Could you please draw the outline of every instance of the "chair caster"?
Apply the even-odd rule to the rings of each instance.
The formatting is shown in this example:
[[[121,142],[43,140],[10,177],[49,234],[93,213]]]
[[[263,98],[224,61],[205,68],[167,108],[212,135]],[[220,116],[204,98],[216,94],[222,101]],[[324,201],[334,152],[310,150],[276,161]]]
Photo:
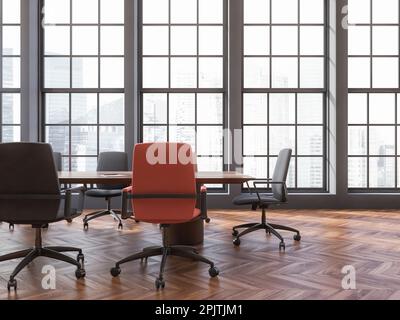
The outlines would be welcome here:
[[[237,230],[233,230],[232,235],[232,236],[236,237],[240,234],[239,233]]]
[[[8,281],[7,288],[9,292],[10,292],[13,287],[14,291],[18,290],[17,289],[17,280],[13,279],[11,279]]]
[[[81,268],[82,269],[77,269],[75,273],[75,275],[78,280],[81,279],[85,278],[86,274],[86,273],[85,269]]]
[[[121,273],[121,269],[119,267],[115,267],[111,269],[110,272],[113,277],[118,277]]]
[[[86,222],[85,221],[83,228],[84,226],[84,231],[88,231],[89,227],[89,224]]]
[[[233,244],[236,246],[240,246],[241,242],[239,238],[235,238],[237,239],[233,240]]]
[[[43,226],[44,231],[45,230],[49,229],[49,224],[47,224]]]
[[[72,219],[67,219],[67,221],[70,225],[73,221]]]
[[[14,231],[14,227],[15,229],[14,224],[9,224],[9,229],[10,231]]]
[[[210,220],[212,219],[209,218],[205,219],[206,224],[207,223],[210,223],[212,221]]]
[[[266,234],[270,236],[271,236],[271,233],[270,229],[266,229]]]
[[[85,259],[84,255],[82,254],[84,253],[79,253],[77,257],[77,261],[82,264],[84,263]]]
[[[286,250],[286,246],[284,242],[281,242],[279,246],[279,250],[281,251],[285,251]]]
[[[294,240],[299,242],[299,240],[300,242],[302,238],[300,234],[298,234],[294,236]]]
[[[220,272],[219,269],[214,266],[209,269],[209,273],[210,277],[214,278],[218,276]]]
[[[158,278],[157,280],[156,278],[155,285],[155,286],[157,290],[162,289],[166,288],[165,287],[165,281],[162,279]]]
[[[123,225],[121,222],[118,226],[118,230],[123,230]]]
[[[140,221],[136,219],[133,220],[137,223],[140,223]]]

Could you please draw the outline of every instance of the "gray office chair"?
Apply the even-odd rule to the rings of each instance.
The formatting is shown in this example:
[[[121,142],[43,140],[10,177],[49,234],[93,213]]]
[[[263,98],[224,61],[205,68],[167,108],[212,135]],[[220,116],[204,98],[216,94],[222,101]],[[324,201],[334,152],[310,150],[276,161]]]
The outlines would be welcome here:
[[[240,238],[247,234],[251,233],[258,230],[264,230],[269,234],[273,234],[281,241],[279,249],[284,251],[286,247],[283,237],[275,230],[281,230],[290,231],[296,233],[293,240],[298,241],[302,239],[299,231],[289,227],[267,223],[266,216],[266,211],[270,206],[279,205],[286,203],[288,195],[286,183],[292,153],[291,149],[285,149],[280,152],[272,179],[257,179],[253,181],[254,189],[250,188],[249,183],[246,184],[250,192],[237,197],[233,200],[233,204],[241,206],[246,205],[251,205],[253,212],[259,208],[262,210],[262,216],[261,223],[253,223],[237,226],[233,228],[233,236],[236,237],[233,242],[235,246],[240,246],[241,243]],[[258,185],[266,185],[271,186],[272,194],[261,194]],[[239,234],[238,229],[247,228]]]
[[[94,198],[105,198],[107,202],[107,208],[106,210],[94,212],[85,216],[84,221],[84,229],[88,231],[90,221],[104,216],[111,215],[115,220],[119,222],[118,228],[121,229],[123,228],[122,220],[115,211],[111,207],[111,199],[122,196],[122,190],[127,186],[121,185],[112,186],[104,185],[97,185],[95,189],[88,190],[86,193],[86,196]],[[128,171],[128,158],[126,152],[104,152],[99,155],[97,171],[102,172],[108,172]]]
[[[62,157],[61,153],[57,152],[53,152],[53,156],[54,162],[56,166],[57,171],[62,171]],[[14,231],[15,226],[13,225],[15,224],[9,224],[9,229],[10,231]],[[72,220],[71,220],[68,222],[72,222]]]
[[[11,275],[7,286],[9,290],[17,288],[16,276],[31,262],[39,257],[45,257],[69,263],[77,267],[75,275],[79,279],[85,277],[84,256],[80,248],[54,246],[56,247],[44,247],[42,243],[42,230],[44,226],[81,215],[83,207],[84,195],[84,189],[80,188],[65,190],[62,195],[59,185],[58,176],[54,162],[51,146],[47,144],[33,143],[9,143],[0,145],[0,197],[0,221],[18,225],[30,225],[35,229],[36,237],[33,248],[5,255],[0,257],[0,262],[23,258]],[[72,192],[79,193],[78,209],[72,207]],[[65,252],[75,252],[79,254],[76,259],[63,254]]]

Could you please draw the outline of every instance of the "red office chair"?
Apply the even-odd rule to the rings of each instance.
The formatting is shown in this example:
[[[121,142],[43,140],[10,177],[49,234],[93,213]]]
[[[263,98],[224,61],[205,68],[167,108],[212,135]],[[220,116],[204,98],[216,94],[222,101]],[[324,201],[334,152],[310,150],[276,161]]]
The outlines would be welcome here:
[[[155,283],[157,289],[164,288],[165,284],[163,276],[167,257],[171,255],[187,258],[203,262],[210,265],[209,273],[211,277],[216,277],[219,273],[213,262],[198,254],[195,248],[184,246],[171,246],[168,242],[166,229],[171,225],[184,223],[199,219],[207,219],[206,197],[208,192],[203,187],[198,198],[196,191],[195,168],[193,162],[193,154],[190,146],[185,144],[167,143],[159,143],[155,144],[137,144],[134,151],[133,186],[125,189],[123,193],[123,216],[127,215],[127,200],[131,198],[136,220],[161,225],[163,232],[163,245],[159,247],[146,248],[142,252],[126,258],[116,263],[115,267],[110,270],[113,277],[119,276],[121,272],[120,265],[131,261],[147,259],[150,257],[162,255],[162,259],[159,276]],[[160,163],[153,163],[151,156],[161,159]],[[185,159],[177,159],[177,154],[183,155]],[[195,203],[199,203],[199,209]],[[166,162],[162,163],[164,158]]]

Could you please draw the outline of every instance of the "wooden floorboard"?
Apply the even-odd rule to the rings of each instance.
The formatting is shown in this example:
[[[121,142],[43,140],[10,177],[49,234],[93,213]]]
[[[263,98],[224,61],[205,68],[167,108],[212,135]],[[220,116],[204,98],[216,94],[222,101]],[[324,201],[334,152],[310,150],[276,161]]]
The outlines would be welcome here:
[[[157,292],[154,288],[154,282],[159,268],[160,258],[151,258],[146,266],[137,262],[124,265],[120,278],[113,279],[108,272],[116,261],[141,250],[145,247],[159,245],[161,237],[159,228],[154,225],[126,221],[124,231],[119,231],[111,218],[107,217],[91,223],[89,232],[82,231],[82,223],[79,219],[70,224],[62,222],[52,226],[44,234],[44,242],[48,245],[69,245],[83,248],[86,258],[87,278],[77,281],[74,274],[75,268],[60,262],[56,262],[43,258],[38,259],[18,276],[18,292],[9,294],[6,288],[8,277],[18,261],[0,263],[0,299],[218,299],[400,299],[400,211],[367,211],[283,210],[269,212],[269,222],[289,225],[302,231],[303,238],[300,244],[293,242],[291,234],[282,232],[286,240],[287,248],[285,253],[279,253],[278,240],[260,231],[244,237],[240,248],[235,248],[232,244],[231,230],[234,225],[259,221],[259,214],[248,211],[211,211],[212,222],[206,226],[205,245],[199,248],[201,253],[212,260],[221,271],[219,278],[209,279],[207,265],[172,257],[168,262],[165,275],[167,286],[164,291]],[[17,226],[14,232],[9,232],[7,223],[0,225],[0,255],[30,247],[34,242],[32,228]],[[357,290],[347,291],[341,288],[342,277],[341,270],[345,265],[353,265],[357,272]],[[41,286],[43,265],[52,264],[57,270],[56,290],[43,290]]]

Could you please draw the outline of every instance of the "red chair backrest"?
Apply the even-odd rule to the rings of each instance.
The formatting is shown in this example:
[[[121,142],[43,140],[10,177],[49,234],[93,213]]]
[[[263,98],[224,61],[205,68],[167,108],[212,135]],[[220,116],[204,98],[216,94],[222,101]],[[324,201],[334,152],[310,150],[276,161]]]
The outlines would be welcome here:
[[[151,143],[149,144],[139,144],[135,146],[133,166],[133,207],[136,219],[143,222],[168,223],[189,221],[193,218],[193,214],[196,204],[196,187],[195,168],[192,150],[189,145],[180,143]],[[175,195],[180,195],[193,196],[190,198],[179,198]],[[164,198],[151,198],[155,195],[164,195]],[[145,195],[150,198],[141,198]],[[170,199],[167,195],[171,195]]]

